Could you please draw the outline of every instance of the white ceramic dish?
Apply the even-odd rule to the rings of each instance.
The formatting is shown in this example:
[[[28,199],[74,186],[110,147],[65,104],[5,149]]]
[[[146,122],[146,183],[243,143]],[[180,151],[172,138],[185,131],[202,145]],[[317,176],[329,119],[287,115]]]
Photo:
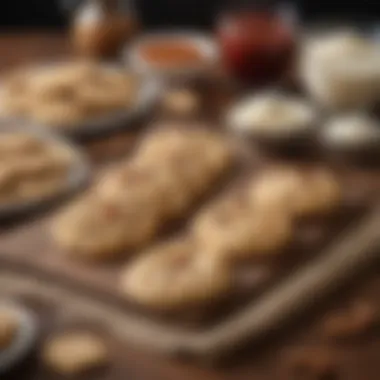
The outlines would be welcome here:
[[[39,329],[37,320],[34,314],[18,305],[10,302],[0,303],[0,311],[6,311],[12,313],[17,320],[19,328],[17,333],[12,343],[9,347],[0,353],[0,375],[8,371],[18,363],[24,359],[33,348],[37,338]]]
[[[182,79],[187,80],[196,79],[202,77],[209,77],[218,62],[220,57],[217,45],[212,37],[197,32],[187,31],[161,31],[159,32],[145,35],[141,37],[131,46],[125,49],[123,55],[126,62],[132,69],[138,73],[155,77],[163,78],[167,80],[180,80]],[[140,53],[140,49],[146,44],[150,44],[155,42],[174,41],[180,40],[191,43],[196,45],[204,57],[204,64],[194,66],[182,67],[177,69],[171,68],[164,68],[156,66],[150,63],[143,58]]]
[[[63,138],[41,128],[23,123],[17,120],[8,119],[0,120],[0,137],[2,133],[29,133],[46,141],[61,145],[72,154],[73,160],[71,168],[68,175],[66,185],[60,189],[55,193],[43,198],[30,199],[15,203],[0,204],[0,220],[5,220],[35,211],[41,209],[66,197],[75,193],[85,186],[90,177],[90,165],[87,158],[81,150],[70,142]]]
[[[88,139],[93,137],[102,136],[122,130],[127,130],[133,128],[138,121],[148,115],[153,109],[158,101],[162,88],[159,82],[153,78],[141,78],[142,84],[137,96],[137,101],[135,107],[106,114],[95,118],[91,118],[78,124],[50,126],[49,125],[41,126],[55,133],[58,133],[73,139]],[[58,68],[68,63],[60,62],[41,65],[30,68],[32,70],[42,70]],[[104,66],[110,70],[126,71],[123,66],[106,65]],[[21,120],[25,123],[34,123],[34,120]],[[1,92],[0,94],[0,112],[1,110]]]
[[[317,112],[312,105],[302,99],[293,96],[280,93],[276,91],[270,91],[268,92],[248,95],[236,102],[227,112],[225,119],[225,123],[228,129],[244,138],[248,137],[263,143],[273,143],[281,145],[291,144],[296,141],[300,141],[308,139],[314,135],[316,130],[317,116]],[[294,107],[295,112],[301,113],[299,122],[295,116],[295,124],[290,123],[281,127],[281,120],[278,127],[272,127],[269,125],[260,124],[259,118],[263,116],[256,113],[265,111],[261,108],[267,106],[261,102],[271,98],[276,99],[283,100],[289,104],[289,106]],[[257,115],[249,115],[254,110]],[[272,111],[266,110],[266,113]]]
[[[377,162],[380,157],[380,126],[376,118],[365,114],[356,113],[336,116],[329,120],[319,131],[319,140],[322,146],[335,153],[342,154],[347,158],[356,159],[370,159]]]

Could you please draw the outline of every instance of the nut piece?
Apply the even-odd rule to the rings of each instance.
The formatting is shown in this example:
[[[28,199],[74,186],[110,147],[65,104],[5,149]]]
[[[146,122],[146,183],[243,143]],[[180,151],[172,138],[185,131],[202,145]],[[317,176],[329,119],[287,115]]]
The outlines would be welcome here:
[[[304,380],[324,380],[336,378],[337,373],[336,362],[336,353],[325,347],[300,347],[290,352],[285,355],[285,363],[286,370],[291,378],[295,380],[297,379]]]
[[[0,352],[3,350],[8,348],[12,343],[18,331],[19,327],[18,322],[13,315],[9,312],[5,311],[1,311],[0,314]]]
[[[164,110],[177,115],[186,116],[190,115],[195,114],[199,111],[200,107],[200,101],[197,95],[193,92],[189,90],[184,89],[176,89],[168,92],[163,100],[163,106]]]
[[[321,329],[323,336],[330,339],[346,339],[355,338],[362,334],[364,334],[373,327],[377,319],[377,314],[374,306],[364,302],[363,302],[353,304],[346,309],[327,316],[325,320],[322,322]]]
[[[87,332],[73,332],[53,337],[47,342],[43,348],[42,355],[43,360],[46,366],[58,373],[64,375],[74,375],[79,374],[93,370],[103,366],[108,362],[108,352],[105,343],[97,336]]]

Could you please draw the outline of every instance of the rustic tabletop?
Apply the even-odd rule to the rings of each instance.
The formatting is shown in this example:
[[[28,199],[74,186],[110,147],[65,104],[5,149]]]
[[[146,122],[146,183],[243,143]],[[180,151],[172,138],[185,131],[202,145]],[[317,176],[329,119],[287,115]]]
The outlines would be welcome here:
[[[323,367],[323,362],[317,358],[321,352],[330,351],[333,364],[339,375],[337,379],[352,380],[377,380],[380,367],[380,335],[376,333],[376,327],[369,336],[363,334],[353,341],[325,345],[324,341],[316,336],[321,317],[340,306],[341,300],[338,304],[333,296],[331,302],[315,310],[312,317],[298,323],[268,345],[248,348],[235,361],[221,369],[216,369],[206,366],[195,365],[170,359],[144,351],[123,342],[122,349],[116,349],[120,364],[101,378],[111,380],[132,377],[138,380],[149,379],[185,380],[190,379],[226,380],[231,379],[242,380],[246,379],[275,380],[295,379],[294,374],[287,372],[289,361],[283,360],[291,350],[315,350],[317,360],[310,366]],[[23,64],[69,56],[70,50],[65,35],[54,35],[47,33],[26,33],[24,34],[7,34],[0,37],[0,70],[4,70]],[[10,269],[0,268],[0,296],[6,294],[12,288],[12,295],[21,295],[24,299],[26,290],[32,281],[37,292],[39,286],[43,289],[49,288],[51,294],[58,294],[62,291],[62,304],[71,304],[83,302],[67,289],[59,289],[59,285],[52,283],[47,286],[42,281],[39,285],[31,274],[14,272]],[[357,280],[346,291],[348,299],[372,300],[373,305],[380,294],[380,282],[378,268],[373,268],[373,273]],[[122,140],[112,138],[91,143],[90,149],[94,152],[93,157],[100,160],[105,151],[117,154],[119,145],[125,147],[128,135]],[[33,365],[12,378],[41,380],[51,378]],[[37,313],[46,314],[46,309],[43,305],[48,305],[50,296],[41,290],[41,300],[35,295],[26,297],[28,302],[37,303]],[[339,294],[339,301],[342,297],[342,304],[350,302]],[[303,376],[298,378],[304,380],[310,378]],[[94,310],[102,305],[93,305]],[[316,380],[320,377],[310,377]]]

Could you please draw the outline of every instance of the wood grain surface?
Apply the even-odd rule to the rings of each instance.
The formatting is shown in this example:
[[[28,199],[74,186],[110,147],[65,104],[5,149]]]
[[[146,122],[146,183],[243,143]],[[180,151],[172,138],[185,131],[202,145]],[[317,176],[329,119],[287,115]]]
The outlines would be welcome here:
[[[257,351],[254,347],[241,357],[240,364],[221,371],[201,368],[188,364],[182,364],[173,360],[166,359],[153,354],[143,353],[128,345],[117,351],[123,363],[118,371],[112,371],[101,379],[114,379],[125,378],[129,375],[137,379],[192,379],[197,377],[201,379],[252,379],[256,378],[266,380],[274,379],[279,380],[288,378],[280,364],[278,356],[285,346],[299,344],[297,340],[291,336],[296,335],[293,330],[289,330],[286,337],[281,337],[280,342],[274,343],[269,349]],[[69,50],[64,36],[54,36],[46,34],[32,34],[24,35],[8,35],[0,38],[1,68],[5,69],[37,60],[54,58],[67,55]],[[378,379],[379,364],[377,359],[380,348],[380,339],[362,345],[348,348],[345,352],[342,368],[344,375],[343,379],[352,380],[373,380]],[[38,279],[35,274],[26,272],[20,276],[11,274],[11,266],[0,277],[0,284],[3,294],[10,294],[7,290],[17,288],[12,282],[19,283],[21,288],[20,292],[25,293],[29,289],[33,299],[44,298],[42,289],[54,288],[66,294],[66,299],[62,294],[62,305],[66,302],[70,304],[75,298],[76,294],[68,289],[62,289],[49,278]],[[132,141],[131,136],[124,135],[122,140],[118,137],[111,138],[106,141],[92,143],[89,148],[95,160],[102,161],[109,158],[110,153],[115,158],[126,149],[127,144]],[[34,379],[51,379],[47,375],[34,368],[34,375],[23,373],[17,378]],[[26,249],[30,249],[28,235],[20,236],[20,243]],[[28,280],[38,284],[34,286],[28,286]],[[3,253],[5,247],[0,245],[0,249]],[[354,361],[346,358],[357,357]],[[375,290],[380,289],[376,282]],[[90,313],[91,308],[84,312]],[[61,296],[54,297],[61,300]],[[22,278],[27,278],[23,283]],[[321,309],[320,313],[326,312]]]

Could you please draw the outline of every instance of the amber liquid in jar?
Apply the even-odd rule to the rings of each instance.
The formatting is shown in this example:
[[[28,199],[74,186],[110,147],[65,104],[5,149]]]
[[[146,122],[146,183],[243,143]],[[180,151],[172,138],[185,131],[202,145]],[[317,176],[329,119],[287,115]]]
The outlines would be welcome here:
[[[118,54],[123,47],[132,37],[138,29],[139,25],[139,21],[133,11],[120,11],[115,0],[87,0],[80,9],[74,21],[72,29],[72,37],[75,50],[82,56],[92,58],[106,58],[113,57]]]
[[[295,46],[294,30],[291,24],[283,20],[279,14],[272,11],[258,10],[242,10],[227,12],[220,17],[217,27],[217,33],[220,46],[222,62],[226,71],[235,78],[245,83],[263,85],[281,80],[286,73],[290,70]]]

